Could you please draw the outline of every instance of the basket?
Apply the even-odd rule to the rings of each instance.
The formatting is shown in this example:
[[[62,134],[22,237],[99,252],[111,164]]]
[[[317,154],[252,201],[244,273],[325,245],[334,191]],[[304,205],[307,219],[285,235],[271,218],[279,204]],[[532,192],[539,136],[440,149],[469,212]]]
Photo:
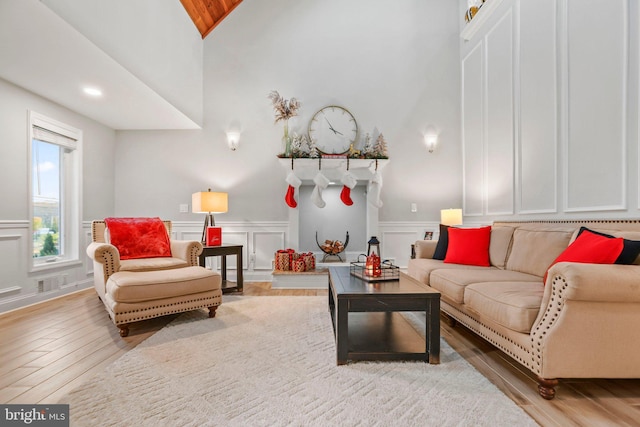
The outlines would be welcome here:
[[[399,280],[399,267],[392,264],[387,260],[381,262],[381,275],[377,277],[365,275],[366,262],[361,262],[360,257],[365,255],[359,255],[357,261],[350,263],[350,274],[362,280],[369,282],[392,281]]]

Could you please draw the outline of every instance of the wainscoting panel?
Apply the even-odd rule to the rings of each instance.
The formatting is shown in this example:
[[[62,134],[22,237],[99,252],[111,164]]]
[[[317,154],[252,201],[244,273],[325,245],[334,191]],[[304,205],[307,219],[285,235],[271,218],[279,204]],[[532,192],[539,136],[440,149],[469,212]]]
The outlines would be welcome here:
[[[272,262],[276,251],[285,247],[285,233],[282,231],[257,231],[253,233],[253,245],[254,251],[252,255],[254,259],[253,269],[272,270],[273,266]]]
[[[82,263],[29,273],[28,268],[29,260],[29,221],[23,220],[2,220],[0,224],[0,313],[53,298],[92,286],[91,272],[93,268],[91,260],[86,256],[80,256]],[[91,222],[87,221],[82,224],[80,235],[81,254],[91,241]]]
[[[568,0],[566,18],[567,79],[570,83],[565,89],[568,102],[568,139],[564,157],[565,183],[565,210],[571,212],[626,209],[626,109],[628,46],[628,0],[613,0],[605,2],[594,0]],[[605,170],[600,169],[601,164],[606,166]],[[605,173],[594,173],[597,169]]]
[[[557,90],[557,58],[558,52],[556,48],[557,36],[556,1],[520,1],[520,39],[519,56],[520,96],[519,115],[520,119],[519,134],[519,205],[517,209],[523,214],[557,213],[558,187],[557,161],[558,157]]]
[[[14,230],[10,230],[0,229],[0,298],[14,294],[19,293],[23,286],[22,282],[26,271],[24,258],[26,255],[25,251],[26,245],[26,233],[23,232],[19,233]]]
[[[392,259],[395,265],[403,269],[407,267],[411,252],[411,246],[418,240],[424,239],[426,231],[432,233],[432,239],[437,240],[438,238],[439,223],[435,221],[416,222],[412,221],[387,221],[379,223],[379,233],[378,237],[381,242],[382,259]]]
[[[486,106],[485,123],[486,137],[485,141],[486,151],[486,213],[490,215],[510,215],[514,213],[514,126],[513,67],[513,14],[511,8],[488,33],[485,40],[486,56],[486,85],[485,100]]]
[[[380,239],[382,243],[381,246],[381,257],[383,260],[388,259],[392,260],[393,264],[406,269],[411,253],[411,245],[415,243],[416,240],[420,239],[419,235],[414,231],[385,231],[381,233]]]
[[[249,232],[245,231],[225,231],[223,228],[222,240],[223,244],[239,245],[243,245],[242,254],[243,259],[243,263],[242,268],[247,270],[248,266]],[[227,269],[235,269],[237,268],[235,256],[227,256]]]
[[[463,211],[466,216],[483,215],[484,188],[483,121],[483,72],[482,55],[483,43],[479,42],[462,61],[462,123],[463,145]]]

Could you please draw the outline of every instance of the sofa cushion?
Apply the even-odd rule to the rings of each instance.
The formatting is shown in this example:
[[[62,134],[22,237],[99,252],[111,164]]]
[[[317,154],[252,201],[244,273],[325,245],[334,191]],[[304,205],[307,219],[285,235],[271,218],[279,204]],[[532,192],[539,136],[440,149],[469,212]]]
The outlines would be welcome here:
[[[138,271],[136,272],[144,271],[163,270],[187,267],[189,265],[186,260],[174,257],[159,257],[157,258],[147,258],[123,260],[120,263],[120,271]]]
[[[517,271],[543,277],[551,263],[567,248],[575,227],[569,227],[565,228],[553,227],[546,228],[539,227],[528,229],[523,226],[514,231],[512,248],[507,261],[506,268],[509,270]]]
[[[160,218],[105,218],[105,222],[107,226],[110,243],[118,249],[121,260],[156,257],[171,257],[170,243],[166,227]]]
[[[121,271],[113,274],[107,281],[106,290],[113,301],[131,303],[161,299],[193,294],[220,289],[221,285],[221,278],[219,273],[197,266],[192,266],[178,269],[142,272]]]
[[[444,264],[442,260],[428,259],[419,259],[409,259],[407,273],[412,277],[427,285],[430,285],[430,274],[435,270],[455,269],[458,270],[486,270],[488,267],[483,267],[454,264]]]
[[[541,283],[540,277],[518,272],[506,270],[500,270],[496,268],[486,268],[477,270],[467,270],[458,269],[436,270],[431,273],[430,280],[430,286],[439,291],[450,300],[461,305],[464,301],[465,288],[472,284],[482,282],[532,282]]]
[[[528,334],[539,312],[545,286],[540,282],[522,282],[514,281],[512,282],[495,282],[475,283],[466,287],[464,298],[464,303],[466,307],[473,311],[481,314],[480,321],[484,316],[505,327],[515,331]]]
[[[514,227],[506,226],[492,226],[491,233],[491,237],[489,249],[490,262],[492,266],[495,266],[501,269],[505,269],[506,262],[514,231]]]
[[[486,266],[490,266],[489,257],[489,247],[491,232],[491,226],[476,228],[449,228],[449,242],[446,256],[444,260],[445,263],[451,263],[469,265]]]

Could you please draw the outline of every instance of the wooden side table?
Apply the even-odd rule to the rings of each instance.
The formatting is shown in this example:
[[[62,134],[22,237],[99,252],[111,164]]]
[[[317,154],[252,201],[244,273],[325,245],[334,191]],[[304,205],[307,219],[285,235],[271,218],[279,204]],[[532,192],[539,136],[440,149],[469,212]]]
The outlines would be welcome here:
[[[203,250],[199,257],[199,265],[205,267],[206,258],[213,256],[221,256],[221,261],[222,289],[223,293],[238,292],[243,292],[243,260],[242,253],[243,245],[223,245],[217,246],[203,246]],[[236,255],[237,275],[235,286],[228,286],[228,284],[233,282],[227,281],[227,269],[226,256],[229,255]]]

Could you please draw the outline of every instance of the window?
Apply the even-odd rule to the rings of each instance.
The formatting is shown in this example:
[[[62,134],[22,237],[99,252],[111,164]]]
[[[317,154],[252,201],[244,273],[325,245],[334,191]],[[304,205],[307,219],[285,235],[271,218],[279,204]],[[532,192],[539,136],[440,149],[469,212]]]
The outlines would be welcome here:
[[[81,131],[34,112],[29,112],[30,129],[29,142],[29,207],[31,222],[31,271],[62,266],[68,264],[80,262],[79,251],[81,227]]]

